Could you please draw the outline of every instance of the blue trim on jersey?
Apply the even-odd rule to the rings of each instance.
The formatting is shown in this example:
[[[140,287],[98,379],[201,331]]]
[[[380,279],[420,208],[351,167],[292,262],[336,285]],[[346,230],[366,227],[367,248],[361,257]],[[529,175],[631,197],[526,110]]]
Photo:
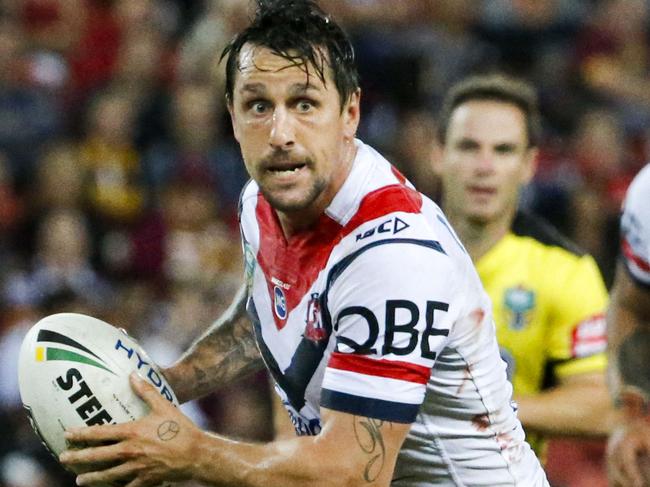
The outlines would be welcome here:
[[[408,424],[413,423],[417,416],[419,409],[419,405],[415,404],[402,403],[364,397],[338,392],[323,388],[321,392],[321,406],[338,411],[365,417],[373,418],[386,421]]]
[[[328,330],[332,330],[332,322],[327,303],[327,298],[331,287],[336,280],[351,263],[364,252],[378,246],[388,244],[410,244],[417,245],[432,249],[445,255],[447,255],[440,243],[433,240],[421,240],[410,238],[392,238],[377,241],[367,244],[344,258],[332,267],[328,274],[325,290],[320,297],[321,311],[321,315],[324,325]]]
[[[452,237],[456,242],[461,250],[466,254],[468,254],[466,250],[460,241],[460,240],[443,215],[439,214],[436,215],[436,216],[438,220],[448,231]]]

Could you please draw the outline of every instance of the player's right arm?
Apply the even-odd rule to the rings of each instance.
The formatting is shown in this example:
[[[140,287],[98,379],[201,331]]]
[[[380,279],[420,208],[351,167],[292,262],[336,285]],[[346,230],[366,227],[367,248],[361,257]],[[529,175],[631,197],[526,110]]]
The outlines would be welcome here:
[[[176,363],[164,370],[164,374],[181,403],[203,396],[239,378],[261,369],[264,366],[256,345],[251,324],[246,316],[246,303],[247,295],[245,285],[238,290],[230,306],[186,352]]]
[[[613,486],[646,486],[650,480],[650,476],[643,482],[642,463],[646,462],[646,470],[650,458],[650,287],[644,287],[635,281],[621,263],[618,268],[608,314],[609,364],[610,387],[621,414],[621,420],[610,437],[608,448],[608,463],[610,479]],[[649,475],[650,471],[646,471],[645,476]]]
[[[101,445],[66,451],[60,458],[66,465],[92,463],[90,470],[101,465],[110,465],[106,470],[83,473],[77,479],[78,485],[94,485],[98,483],[121,481],[135,487],[159,485],[164,480],[198,480],[204,485],[254,487],[389,487],[399,450],[410,427],[409,423],[393,422],[321,408],[323,428],[319,435],[296,437],[286,440],[263,444],[256,444],[232,440],[199,429],[150,385],[141,380],[133,379],[132,384],[135,390],[150,405],[151,413],[141,420],[115,425],[104,425],[68,431],[65,437],[72,442],[105,443]],[[161,430],[165,430],[166,438],[162,441]]]

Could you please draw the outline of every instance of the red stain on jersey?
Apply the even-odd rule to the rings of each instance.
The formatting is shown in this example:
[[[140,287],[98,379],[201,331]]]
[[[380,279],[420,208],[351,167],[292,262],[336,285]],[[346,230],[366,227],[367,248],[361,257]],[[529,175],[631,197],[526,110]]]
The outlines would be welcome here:
[[[472,420],[472,423],[478,431],[485,431],[490,427],[491,423],[488,414],[481,414],[479,415],[475,415]]]
[[[463,380],[460,385],[457,389],[456,394],[458,395],[464,390],[465,386],[468,382],[472,380],[472,369],[471,371],[472,365],[470,364],[464,369],[463,376],[464,374]]]
[[[497,444],[498,444],[501,451],[505,450],[511,447],[513,440],[512,436],[508,433],[501,433],[497,435]]]
[[[470,314],[470,318],[474,321],[475,327],[480,328],[482,324],[483,320],[485,316],[485,312],[486,311],[481,308],[479,308],[475,310]]]

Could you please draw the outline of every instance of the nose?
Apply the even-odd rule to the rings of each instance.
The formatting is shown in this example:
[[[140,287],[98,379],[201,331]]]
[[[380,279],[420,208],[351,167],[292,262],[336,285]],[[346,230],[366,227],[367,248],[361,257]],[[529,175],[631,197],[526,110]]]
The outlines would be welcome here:
[[[477,157],[476,165],[477,171],[484,172],[491,172],[494,168],[495,159],[494,161],[494,155],[491,151],[487,150],[481,150]]]
[[[286,110],[281,107],[277,107],[273,113],[271,124],[271,130],[269,136],[269,143],[273,148],[286,149],[292,147],[294,144],[294,129],[290,114]]]

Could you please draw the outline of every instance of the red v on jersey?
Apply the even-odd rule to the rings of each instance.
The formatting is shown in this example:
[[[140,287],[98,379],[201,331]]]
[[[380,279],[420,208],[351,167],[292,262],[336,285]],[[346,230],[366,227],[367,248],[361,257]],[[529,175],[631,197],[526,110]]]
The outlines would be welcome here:
[[[274,311],[273,316],[278,330],[283,328],[290,313],[299,303],[325,265],[332,249],[340,239],[341,226],[336,222],[325,215],[322,216],[314,231],[302,232],[286,241],[275,212],[263,196],[259,193],[256,211],[260,234],[260,248],[257,260],[265,275]],[[278,299],[284,299],[284,313],[278,311]]]
[[[363,200],[357,212],[349,223],[343,227],[337,222],[326,215],[322,215],[315,228],[298,234],[286,241],[275,212],[260,192],[256,208],[256,213],[260,234],[260,245],[257,260],[266,277],[269,293],[274,310],[273,316],[278,330],[283,328],[291,311],[298,305],[326,264],[333,248],[340,240],[353,231],[361,224],[392,212],[419,213],[422,203],[421,195],[404,185],[397,184],[384,187],[368,194]]]

